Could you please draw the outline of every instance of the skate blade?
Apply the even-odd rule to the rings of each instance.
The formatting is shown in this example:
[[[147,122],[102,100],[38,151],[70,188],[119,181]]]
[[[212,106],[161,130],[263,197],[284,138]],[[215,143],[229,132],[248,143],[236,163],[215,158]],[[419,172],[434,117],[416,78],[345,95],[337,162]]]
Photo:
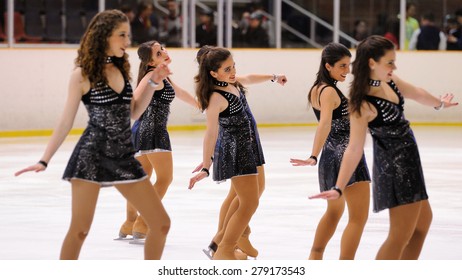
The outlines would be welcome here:
[[[140,245],[144,245],[145,243],[145,239],[131,239],[133,240],[129,241],[129,244]]]
[[[119,241],[129,241],[133,240],[133,237],[117,237],[119,238],[115,238],[112,240]]]
[[[202,250],[205,255],[211,260],[213,259],[212,250],[210,249],[204,249]]]

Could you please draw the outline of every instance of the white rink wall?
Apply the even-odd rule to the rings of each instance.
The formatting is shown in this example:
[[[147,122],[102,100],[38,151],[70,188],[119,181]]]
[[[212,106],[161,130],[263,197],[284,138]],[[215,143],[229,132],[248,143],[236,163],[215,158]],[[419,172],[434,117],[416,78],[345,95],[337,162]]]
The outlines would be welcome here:
[[[54,128],[62,112],[66,98],[69,79],[77,49],[26,49],[0,49],[0,74],[2,83],[0,109],[0,131],[15,131],[46,130]],[[315,123],[314,115],[307,106],[307,91],[311,87],[319,64],[321,49],[285,49],[281,50],[269,49],[232,49],[238,74],[259,73],[285,73],[289,81],[284,87],[270,82],[250,86],[248,98],[254,114],[259,124],[281,124],[285,125]],[[397,68],[395,73],[405,80],[422,87],[436,95],[451,92],[456,95],[455,99],[460,102],[462,98],[462,82],[459,65],[462,61],[462,52],[401,52],[397,51]],[[173,71],[172,80],[194,94],[193,76],[198,72],[195,60],[196,49],[168,49],[172,60],[170,67]],[[462,123],[462,106],[438,112],[429,107],[422,106],[412,101],[406,100],[406,116],[412,123]],[[176,126],[196,125],[205,123],[204,115],[175,98],[173,103],[169,125]],[[139,62],[134,48],[128,51],[132,68],[132,84],[135,86]],[[74,128],[85,128],[87,119],[85,109],[82,104],[74,124]],[[338,85],[347,93],[348,82],[344,82]]]

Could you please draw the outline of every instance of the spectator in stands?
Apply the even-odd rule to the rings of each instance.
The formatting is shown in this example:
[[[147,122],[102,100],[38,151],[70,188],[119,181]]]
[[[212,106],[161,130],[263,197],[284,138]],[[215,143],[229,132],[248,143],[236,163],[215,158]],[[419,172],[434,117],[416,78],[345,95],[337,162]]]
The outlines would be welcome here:
[[[415,18],[416,14],[416,5],[413,3],[407,3],[406,6],[406,24],[405,41],[404,50],[409,49],[409,43],[413,33],[419,28],[419,23],[417,19]]]
[[[409,50],[446,50],[446,37],[442,31],[435,24],[434,14],[430,12],[424,14],[421,19],[421,27],[414,32],[409,43]]]
[[[448,36],[448,42],[451,42],[451,45],[457,48],[457,50],[462,50],[462,8],[460,9],[458,9],[455,13],[455,18],[457,22],[458,26],[458,31],[454,32]]]
[[[263,15],[259,12],[253,12],[250,16],[248,29],[242,34],[242,37],[245,47],[254,48],[269,48],[269,37],[267,31],[262,27],[262,23]]]
[[[212,10],[201,10],[199,17],[200,23],[196,27],[196,47],[201,47],[206,45],[215,46],[217,45],[217,28],[214,22],[214,14]]]
[[[354,23],[354,28],[352,33],[352,37],[359,42],[363,40],[369,36],[369,29],[367,25],[366,21],[357,19]],[[352,43],[350,47],[355,47],[354,43],[353,45]]]
[[[126,15],[129,20],[130,24],[132,24],[136,16],[134,11],[132,7],[128,5],[122,5],[120,8],[121,11]]]
[[[398,38],[399,30],[399,21],[395,19],[388,19],[385,26],[385,31],[383,35],[383,36],[391,41],[392,41],[395,46],[395,49],[399,50],[399,42]]]
[[[147,41],[156,40],[158,36],[159,26],[157,21],[155,17],[153,17],[154,8],[152,3],[145,1],[143,1],[138,4],[137,12],[135,17],[131,23],[132,35],[132,44],[137,45]]]
[[[461,29],[457,20],[455,17],[451,17],[447,19],[446,26],[445,30],[447,38],[447,45],[446,50],[460,50],[462,49],[458,44],[458,42],[461,37]]]
[[[167,47],[182,47],[182,19],[180,11],[178,4],[176,0],[166,0],[167,7],[169,14],[163,17],[160,24],[160,41],[165,42]]]

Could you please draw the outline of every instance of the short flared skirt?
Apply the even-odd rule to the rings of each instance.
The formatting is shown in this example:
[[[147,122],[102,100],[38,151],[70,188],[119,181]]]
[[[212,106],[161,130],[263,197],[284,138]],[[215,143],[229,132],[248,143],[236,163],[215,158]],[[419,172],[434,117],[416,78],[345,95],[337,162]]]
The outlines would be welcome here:
[[[252,175],[257,174],[257,165],[253,148],[255,144],[250,131],[250,122],[245,122],[234,126],[220,126],[217,141],[214,152],[213,171],[213,180],[217,182],[222,182],[233,177],[238,176]]]
[[[133,124],[132,129],[133,141],[137,155],[159,152],[172,151],[169,134],[167,130],[167,123],[170,110],[170,104],[163,103],[159,101],[152,101],[143,114],[142,117]]]
[[[428,199],[418,147],[412,134],[407,140],[401,138],[396,141],[390,142],[382,138],[378,139],[373,137],[374,160],[372,188],[373,190],[373,211],[378,212],[382,210],[387,209]]]
[[[339,143],[335,143],[335,141],[326,141],[324,146],[322,152],[318,165],[318,177],[320,189],[321,192],[326,191],[330,189],[336,185],[337,180],[343,156],[348,142],[343,140]],[[370,182],[371,180],[370,174],[368,168],[364,154],[363,154],[347,185],[350,186],[358,182]]]
[[[265,160],[263,152],[263,150],[260,139],[259,134],[255,120],[251,114],[250,118],[251,124],[251,131],[252,145],[253,152],[255,156],[255,161],[257,166],[261,166],[265,164]]]
[[[131,183],[143,180],[147,177],[140,164],[134,157],[135,152],[131,140],[131,134],[130,129],[128,126],[126,131],[116,137],[108,138],[106,133],[95,128],[87,128],[77,143],[69,160],[63,176],[64,180],[78,179],[98,184],[103,187],[112,186],[116,184]]]

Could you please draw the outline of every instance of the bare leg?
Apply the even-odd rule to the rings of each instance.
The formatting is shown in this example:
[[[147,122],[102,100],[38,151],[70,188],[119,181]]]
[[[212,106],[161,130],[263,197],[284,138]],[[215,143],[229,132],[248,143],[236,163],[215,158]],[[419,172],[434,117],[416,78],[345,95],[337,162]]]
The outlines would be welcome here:
[[[152,167],[151,172],[153,168],[156,174],[156,180],[152,187],[156,190],[161,200],[164,197],[173,179],[173,167],[172,152],[158,152],[156,153],[152,153],[147,155],[147,156]]]
[[[236,195],[233,186],[231,182],[231,187],[229,192],[220,210],[220,218],[219,225],[219,230],[213,239],[215,243],[219,244],[221,241],[225,232],[229,220],[238,208],[239,206],[239,200]],[[250,228],[251,227],[247,226],[244,231],[242,236],[238,241],[238,248],[242,250],[246,254],[252,257],[258,257],[258,251],[253,247],[248,238],[250,232]],[[265,175],[263,166],[257,166],[258,175],[259,197],[260,198],[265,188]]]
[[[134,230],[136,235],[141,238],[146,234],[147,230],[147,226],[141,216],[139,216],[136,208],[127,201],[126,208],[126,220],[121,227],[119,233],[119,237],[124,238],[128,235],[133,235]],[[145,172],[148,176],[148,178],[151,178],[153,169],[146,155],[136,156],[136,158],[141,164]]]
[[[410,260],[417,260],[420,254],[426,237],[429,230],[433,215],[432,214],[432,210],[428,200],[423,200],[422,204],[419,217],[417,223],[416,228],[409,242],[405,248],[402,255],[401,259]]]
[[[376,259],[383,260],[397,260],[401,259],[404,249],[409,242],[415,231],[421,208],[423,202],[419,201],[414,203],[394,207],[389,209],[390,227],[388,237],[382,245],[377,254]]]
[[[238,248],[245,253],[251,257],[257,258],[258,254],[258,249],[254,248],[249,239],[249,236],[251,232],[251,230],[249,226],[247,226],[243,234],[239,239],[237,245]],[[264,166],[257,166],[258,176],[259,193],[259,197],[260,199],[265,189],[265,175]]]
[[[100,188],[99,184],[90,183],[75,179],[71,181],[72,185],[72,217],[70,226],[62,245],[60,257],[63,260],[78,259],[81,248],[89,232],[93,219],[95,210]]]
[[[219,218],[218,229],[216,234],[212,240],[214,242],[218,245],[221,241],[225,230],[225,225],[229,220],[229,219],[238,207],[238,199],[231,182],[231,184],[230,189],[220,209]],[[234,200],[235,200],[234,204],[232,214],[230,210],[232,204]]]
[[[322,260],[325,248],[335,232],[339,221],[343,214],[345,206],[344,197],[336,200],[327,200],[327,208],[318,225],[315,235],[309,258],[311,260]]]
[[[144,170],[148,175],[150,179],[154,170],[156,174],[156,180],[153,187],[157,192],[161,200],[164,197],[173,179],[173,167],[172,152],[158,152],[144,155],[137,157],[143,167]],[[133,227],[133,235],[139,238],[143,238],[146,234],[147,230],[147,226],[142,216],[137,217]],[[128,204],[127,209],[127,216],[129,211],[136,211],[136,208]]]
[[[144,218],[149,228],[146,237],[144,252],[145,259],[160,259],[162,255],[167,235],[170,228],[170,219],[157,193],[153,188],[149,180],[147,179],[140,182],[129,184],[122,184],[115,187],[123,194],[123,195],[140,213]]]
[[[346,259],[350,260],[354,259],[366,223],[368,218],[370,199],[370,188],[368,182],[358,182],[345,189],[345,199],[347,204],[349,216],[348,223],[345,228],[342,236],[341,243],[340,259]]]
[[[227,226],[226,225],[226,230],[222,240],[219,245],[218,249],[214,256],[214,259],[236,259],[234,252],[238,240],[244,231],[252,216],[255,212],[258,206],[259,195],[258,186],[258,176],[250,175],[248,176],[238,176],[232,178],[232,185],[239,199],[239,207],[231,217]]]

